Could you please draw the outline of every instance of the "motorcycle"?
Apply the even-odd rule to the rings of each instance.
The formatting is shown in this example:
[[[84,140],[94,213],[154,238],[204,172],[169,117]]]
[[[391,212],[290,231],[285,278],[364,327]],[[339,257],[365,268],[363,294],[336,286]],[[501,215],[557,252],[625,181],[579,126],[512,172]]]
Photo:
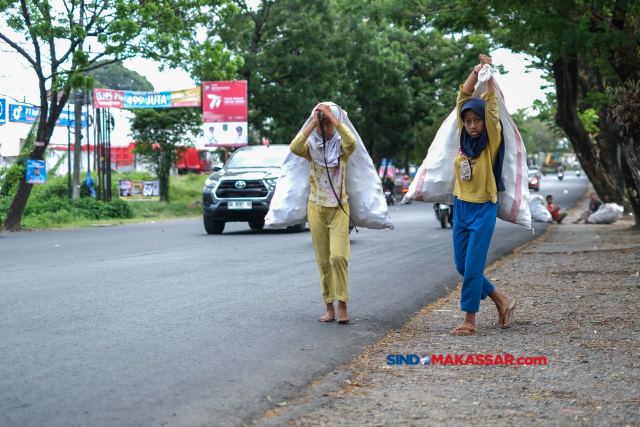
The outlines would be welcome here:
[[[561,181],[563,179],[564,175],[562,171],[559,171],[558,174],[558,179]]]
[[[402,191],[403,195],[403,199],[404,197],[408,193],[408,189],[403,189]],[[404,204],[409,204],[412,202],[410,201],[409,201]]]
[[[393,195],[392,191],[390,190],[385,189],[384,191],[384,195],[387,203],[387,205],[394,205],[395,203],[395,198]]]
[[[579,178],[581,174],[581,170],[575,170],[576,177]]]
[[[448,223],[453,227],[453,206],[443,203],[435,203],[434,206],[435,214],[437,219],[440,223],[442,228],[447,228]]]

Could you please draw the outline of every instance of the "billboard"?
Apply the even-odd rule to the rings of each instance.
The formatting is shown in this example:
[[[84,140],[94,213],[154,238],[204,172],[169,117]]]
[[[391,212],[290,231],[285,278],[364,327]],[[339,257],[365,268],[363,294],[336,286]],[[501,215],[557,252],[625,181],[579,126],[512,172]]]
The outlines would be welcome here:
[[[210,81],[203,83],[203,129],[206,147],[235,147],[248,145],[248,112],[247,81]]]
[[[94,105],[98,108],[124,108],[129,109],[152,108],[192,107],[201,105],[201,91],[199,87],[189,89],[174,91],[151,92],[141,91],[125,91],[102,89],[94,89]]]
[[[247,99],[247,81],[220,81],[214,82],[210,81],[208,82],[203,82],[203,122],[208,123],[237,122],[248,122],[248,117],[247,110],[248,106]]]
[[[32,160],[28,159],[26,165],[26,179],[28,184],[46,184],[46,162],[38,160]]]
[[[203,126],[203,132],[205,140],[205,147],[235,147],[248,145],[248,122],[227,122],[225,123],[205,123]]]
[[[0,125],[2,125],[6,124],[6,99],[2,98],[0,98]]]
[[[30,123],[34,123],[39,115],[40,107],[35,107],[16,104],[9,104],[9,120],[13,122]],[[60,114],[58,119],[56,122],[56,126],[74,126],[75,120],[74,111],[65,109]],[[86,113],[82,113],[81,118],[81,124],[82,128],[86,128],[87,124],[87,117]]]
[[[176,91],[171,91],[171,106],[175,108],[176,107],[193,107],[201,105],[201,88],[199,87],[194,88]]]
[[[119,198],[125,200],[159,200],[159,180],[141,180],[119,179]]]
[[[94,91],[94,106],[97,108],[124,108],[124,91],[103,89],[99,89],[95,88]]]

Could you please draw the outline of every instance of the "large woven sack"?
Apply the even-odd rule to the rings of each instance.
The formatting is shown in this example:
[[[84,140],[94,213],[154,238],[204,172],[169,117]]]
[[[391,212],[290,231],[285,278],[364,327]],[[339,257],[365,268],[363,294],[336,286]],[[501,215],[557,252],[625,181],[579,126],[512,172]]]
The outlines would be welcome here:
[[[623,207],[615,203],[608,203],[603,205],[594,213],[589,216],[588,222],[594,224],[610,224],[615,222],[619,220],[622,216],[624,209]]]
[[[533,221],[542,222],[552,222],[552,216],[545,204],[542,196],[538,195],[530,196],[530,201],[529,201],[531,217]]]
[[[526,160],[526,151],[521,137],[514,122],[505,105],[505,96],[500,87],[498,73],[487,64],[479,73],[479,81],[473,93],[473,98],[479,98],[485,93],[487,81],[493,76],[498,102],[499,117],[502,123],[505,142],[505,153],[502,174],[505,191],[498,192],[498,218],[516,224],[531,228],[531,216],[529,206],[528,171]],[[454,161],[458,152],[460,133],[457,126],[457,109],[454,109],[440,127],[416,176],[402,202],[418,201],[453,204],[456,174]]]
[[[376,229],[394,228],[390,218],[386,201],[383,194],[381,182],[374,165],[360,137],[344,111],[342,123],[347,126],[357,141],[356,149],[349,159],[346,166],[346,190],[351,218],[357,227]],[[282,165],[282,174],[278,180],[275,192],[270,205],[270,209],[265,218],[265,225],[270,228],[282,228],[307,222],[307,211],[311,187],[309,179],[310,175],[310,162],[290,152]],[[301,131],[311,122],[310,117],[302,127]]]

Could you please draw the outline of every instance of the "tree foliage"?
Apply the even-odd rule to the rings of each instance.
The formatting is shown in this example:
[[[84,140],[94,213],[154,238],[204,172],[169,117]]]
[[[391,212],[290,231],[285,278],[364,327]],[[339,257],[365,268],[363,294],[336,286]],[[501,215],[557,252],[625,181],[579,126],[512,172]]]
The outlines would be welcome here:
[[[107,61],[100,61],[109,63],[92,71],[85,72],[84,74],[93,78],[93,86],[99,88],[116,90],[143,91],[154,91],[153,85],[149,82],[147,78],[134,71],[130,70],[123,65],[122,61],[113,62]]]
[[[385,157],[421,161],[435,133],[431,127],[444,118],[453,108],[458,86],[477,62],[478,54],[491,48],[490,40],[483,36],[447,37],[435,30],[418,29],[396,22],[389,3],[335,0],[263,0],[253,9],[243,1],[237,0],[238,13],[216,21],[210,29],[232,53],[245,59],[238,77],[249,81],[249,120],[253,128],[274,143],[288,143],[293,139],[317,102],[332,100],[346,110],[374,160],[378,162]]]
[[[626,115],[624,104],[620,104],[619,98],[609,96],[618,88],[640,81],[640,2],[633,0],[541,0],[533,2],[526,0],[490,0],[479,2],[472,0],[434,0],[419,3],[401,1],[396,9],[398,16],[425,27],[432,27],[451,32],[488,32],[499,44],[516,52],[525,52],[537,58],[535,66],[546,72],[555,85],[556,93],[547,109],[554,113],[554,121],[571,142],[578,158],[603,201],[621,203],[630,206],[629,200],[625,198],[625,185],[635,211],[640,213],[640,168],[637,162],[640,157],[640,133],[633,134],[631,129],[623,126],[620,117]],[[620,169],[619,147],[623,155]]]
[[[145,109],[135,110],[134,117],[130,119],[132,136],[137,143],[134,152],[139,154],[154,170],[160,181],[160,200],[169,202],[169,181],[170,171],[175,165],[179,155],[185,152],[188,147],[192,146],[192,137],[201,133],[202,117],[200,109],[195,107],[187,108]]]
[[[217,18],[217,13],[226,11],[225,0],[153,0],[147,1],[97,0],[93,1],[77,0],[51,2],[44,0],[0,0],[0,17],[6,24],[0,35],[3,44],[22,55],[37,76],[40,94],[41,113],[35,139],[45,144],[35,147],[30,154],[30,159],[41,159],[72,89],[91,89],[94,83],[91,72],[112,63],[135,57],[148,58],[170,66],[182,66],[196,56],[210,68],[223,65],[227,58],[213,42],[208,42],[205,49],[199,49],[196,37],[199,28]],[[32,187],[22,179],[8,214],[6,228],[18,231],[22,214]]]

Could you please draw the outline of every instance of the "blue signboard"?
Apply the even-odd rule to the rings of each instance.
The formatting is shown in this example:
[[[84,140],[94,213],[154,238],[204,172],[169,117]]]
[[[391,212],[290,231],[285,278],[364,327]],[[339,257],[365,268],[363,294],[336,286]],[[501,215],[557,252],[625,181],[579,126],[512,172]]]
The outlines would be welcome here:
[[[40,111],[40,107],[36,107],[14,104],[9,104],[9,120],[14,122],[29,123],[34,123]],[[67,111],[65,108],[56,122],[56,126],[75,126],[74,112],[71,110]],[[87,124],[86,113],[82,113],[81,122],[82,127],[85,128]]]
[[[0,125],[6,124],[6,99],[2,98],[0,100]]]
[[[171,91],[157,92],[146,92],[124,91],[124,108],[128,109],[147,108],[172,108],[171,95]]]
[[[28,184],[46,184],[46,162],[39,160],[32,160],[28,159],[26,166],[26,178]]]

